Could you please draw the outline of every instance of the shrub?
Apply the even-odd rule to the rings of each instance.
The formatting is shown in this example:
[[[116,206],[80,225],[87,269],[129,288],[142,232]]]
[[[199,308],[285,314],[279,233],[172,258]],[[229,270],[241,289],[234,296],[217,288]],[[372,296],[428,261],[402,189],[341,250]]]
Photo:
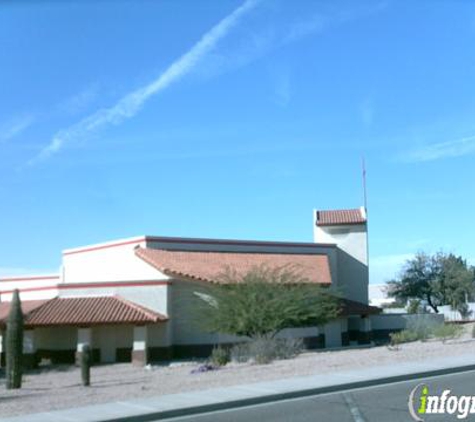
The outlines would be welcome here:
[[[396,332],[390,333],[390,347],[391,347],[395,350],[399,350],[401,344],[404,343],[416,341],[420,338],[418,338],[418,333],[414,331],[406,329],[399,332]]]
[[[275,358],[279,360],[290,359],[295,357],[302,353],[304,346],[303,340],[299,338],[290,338],[288,339],[277,339],[276,341]]]
[[[257,337],[246,343],[242,343],[235,346],[231,349],[231,357],[233,361],[242,363],[250,361],[259,364],[268,364],[275,360],[290,359],[295,357],[303,351],[303,343],[302,339],[278,339],[266,337]]]
[[[441,339],[443,343],[450,339],[454,339],[460,337],[464,331],[462,326],[454,324],[441,324],[434,329],[433,332],[434,337]]]
[[[272,339],[263,337],[259,337],[252,340],[249,344],[249,353],[250,357],[255,363],[260,364],[268,364],[272,362],[276,357],[276,343],[275,339]]]
[[[225,366],[230,360],[229,352],[225,349],[222,347],[218,346],[218,347],[213,348],[210,358],[210,360],[211,364],[218,367],[223,366]]]
[[[248,362],[250,360],[249,349],[248,343],[239,343],[241,344],[237,344],[231,348],[230,355],[231,359],[233,362],[242,363]]]
[[[263,337],[271,338],[285,328],[317,326],[322,325],[338,317],[341,311],[341,303],[337,297],[326,289],[314,283],[309,283],[301,268],[297,266],[288,265],[277,267],[268,267],[264,265],[255,267],[241,275],[230,267],[216,277],[216,283],[209,284],[199,291],[193,292],[195,318],[201,329],[208,332],[242,336],[252,339]]]
[[[436,328],[440,323],[433,319],[433,317],[429,314],[420,314],[422,315],[413,316],[407,319],[406,330],[404,331],[409,331],[415,333],[417,336],[416,340],[424,341],[428,339]]]

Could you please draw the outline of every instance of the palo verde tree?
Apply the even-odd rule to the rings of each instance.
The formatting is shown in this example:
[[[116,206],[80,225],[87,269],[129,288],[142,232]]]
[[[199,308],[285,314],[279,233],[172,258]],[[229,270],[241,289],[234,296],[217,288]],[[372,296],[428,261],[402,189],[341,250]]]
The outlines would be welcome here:
[[[398,279],[388,282],[388,295],[406,304],[409,300],[422,300],[438,314],[438,307],[442,305],[450,305],[454,308],[463,312],[468,299],[472,298],[474,293],[474,270],[467,265],[465,260],[452,254],[445,254],[441,252],[431,256],[420,251],[414,257],[406,262]]]
[[[23,334],[24,322],[18,290],[14,290],[12,298],[7,322],[6,337],[6,389],[17,389],[21,388],[22,382],[22,368],[23,340]]]
[[[271,338],[285,328],[322,325],[337,317],[339,310],[339,301],[324,288],[311,282],[300,274],[298,268],[287,266],[271,268],[258,265],[243,275],[229,269],[222,273],[217,279],[215,284],[209,286],[205,293],[197,293],[201,300],[198,309],[203,328],[210,332],[242,336],[253,338],[264,337]]]

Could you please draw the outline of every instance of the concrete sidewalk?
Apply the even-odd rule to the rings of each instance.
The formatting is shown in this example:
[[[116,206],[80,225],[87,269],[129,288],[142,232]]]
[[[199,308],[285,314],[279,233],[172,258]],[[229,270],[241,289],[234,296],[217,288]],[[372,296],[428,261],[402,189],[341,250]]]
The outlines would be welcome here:
[[[471,354],[457,357],[447,357],[418,362],[410,362],[405,364],[378,366],[317,376],[300,377],[227,387],[220,389],[212,389],[186,393],[159,396],[154,398],[136,399],[57,411],[32,414],[0,419],[7,422],[74,422],[107,421],[149,421],[171,417],[196,414],[209,411],[226,409],[293,398],[364,387],[456,372],[475,370],[475,356]]]

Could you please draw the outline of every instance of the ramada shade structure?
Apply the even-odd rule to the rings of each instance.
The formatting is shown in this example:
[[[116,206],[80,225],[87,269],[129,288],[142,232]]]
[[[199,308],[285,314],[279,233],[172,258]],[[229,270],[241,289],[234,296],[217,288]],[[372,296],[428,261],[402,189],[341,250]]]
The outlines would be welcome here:
[[[25,326],[30,327],[55,326],[81,326],[127,324],[144,324],[155,323],[168,320],[166,316],[124,299],[118,296],[100,296],[96,297],[84,297],[64,298],[58,297],[47,300],[22,301],[22,308],[25,319]],[[5,326],[11,302],[2,302],[0,306],[0,326]]]

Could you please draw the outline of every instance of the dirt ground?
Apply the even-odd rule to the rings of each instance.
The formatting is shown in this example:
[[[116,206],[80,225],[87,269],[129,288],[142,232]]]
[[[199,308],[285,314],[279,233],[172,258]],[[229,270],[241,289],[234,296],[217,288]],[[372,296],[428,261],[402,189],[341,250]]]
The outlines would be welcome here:
[[[196,374],[190,374],[201,362],[179,362],[142,368],[135,367],[130,364],[116,364],[96,366],[91,369],[91,387],[81,387],[80,368],[73,366],[57,366],[53,368],[45,368],[29,372],[23,377],[23,388],[19,390],[6,390],[4,377],[0,378],[0,417],[19,415],[135,398],[161,395],[277,379],[309,375],[320,375],[324,377],[326,373],[400,362],[417,361],[440,357],[475,354],[475,339],[470,338],[471,326],[466,326],[467,331],[462,338],[444,343],[434,340],[404,344],[399,351],[393,351],[384,346],[370,348],[333,351],[307,352],[292,360],[277,361],[268,365],[236,364],[232,363],[219,370]]]

